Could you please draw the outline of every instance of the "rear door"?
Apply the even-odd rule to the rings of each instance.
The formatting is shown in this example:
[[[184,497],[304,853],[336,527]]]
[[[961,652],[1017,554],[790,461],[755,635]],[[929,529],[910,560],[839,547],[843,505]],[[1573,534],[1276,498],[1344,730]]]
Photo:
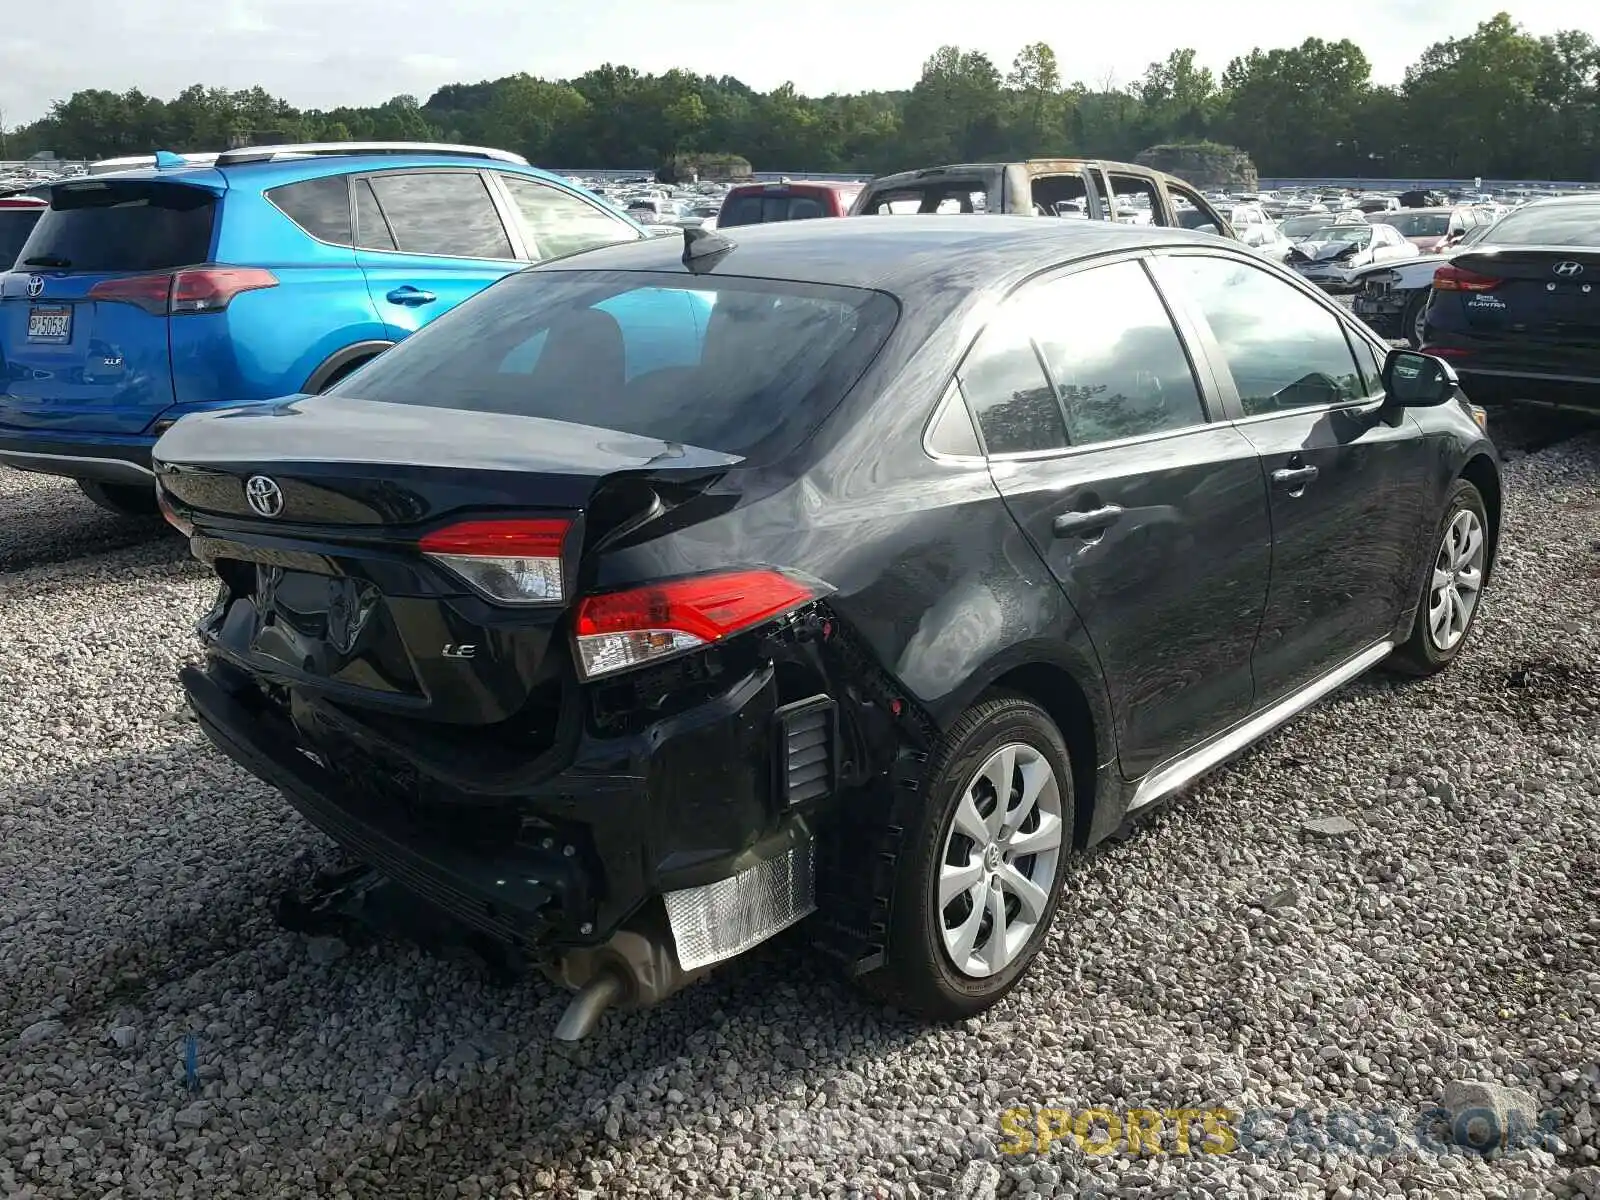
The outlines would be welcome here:
[[[205,263],[212,257],[220,195],[227,187],[219,173],[186,171],[183,180],[89,178],[53,186],[49,204],[18,256],[14,270],[0,279],[0,340],[5,366],[0,395],[0,427],[69,433],[139,434],[174,401],[166,280],[174,268]],[[102,292],[114,285],[122,299],[102,299]]]
[[[1393,633],[1399,615],[1411,601],[1416,557],[1424,525],[1430,450],[1408,414],[1376,418],[1372,411],[1381,395],[1375,348],[1325,300],[1265,266],[1209,253],[1174,251],[1156,258],[1157,275],[1169,297],[1192,314],[1238,428],[1259,451],[1267,478],[1272,526],[1271,588],[1253,659],[1258,708],[1293,691]]]
[[[1139,258],[1128,258],[1031,284],[1011,299],[986,329],[960,371],[960,385],[982,433],[996,487],[1074,608],[1096,649],[1114,706],[1122,771],[1131,779],[1232,724],[1249,712],[1254,693],[1249,657],[1267,595],[1270,540],[1261,465],[1252,444],[1230,424],[1209,419],[1210,378],[1193,368],[1182,340]]]
[[[440,168],[371,173],[354,179],[357,261],[365,276],[371,297],[391,337],[399,340],[502,277],[526,264],[519,224],[503,212],[497,194],[477,169]]]

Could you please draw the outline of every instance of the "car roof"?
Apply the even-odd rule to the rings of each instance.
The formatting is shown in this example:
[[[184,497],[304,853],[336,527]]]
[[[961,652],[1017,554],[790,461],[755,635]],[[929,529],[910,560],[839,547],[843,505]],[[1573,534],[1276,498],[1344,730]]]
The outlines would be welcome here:
[[[216,188],[219,177],[236,186],[264,189],[324,176],[367,171],[389,171],[424,168],[487,169],[534,177],[570,190],[581,190],[565,178],[530,166],[493,159],[480,159],[451,154],[378,154],[353,152],[217,165],[205,162],[169,168],[147,166],[89,176],[93,181],[160,181],[185,182]],[[83,179],[62,181],[84,185]]]
[[[722,275],[879,289],[908,301],[953,287],[1006,290],[1036,272],[1064,262],[1143,246],[1192,245],[1221,249],[1238,247],[1217,237],[1173,228],[1020,216],[906,215],[777,222],[739,227],[716,237],[734,244],[730,253],[702,271]],[[682,262],[685,239],[662,237],[600,248],[535,267],[531,271],[608,270],[691,274]]]
[[[38,197],[22,196],[6,196],[0,198],[0,209],[23,209],[32,210],[46,207],[48,202]]]
[[[861,181],[849,181],[802,179],[795,180],[784,179],[767,181],[753,181],[739,184],[730,189],[729,195],[757,192],[776,191],[786,188],[806,188],[839,191],[861,190],[864,185]]]

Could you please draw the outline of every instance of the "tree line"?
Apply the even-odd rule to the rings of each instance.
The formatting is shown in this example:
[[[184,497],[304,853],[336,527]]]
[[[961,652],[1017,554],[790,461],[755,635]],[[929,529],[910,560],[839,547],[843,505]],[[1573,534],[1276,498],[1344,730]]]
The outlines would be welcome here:
[[[1042,41],[1022,48],[1006,71],[981,52],[946,45],[930,56],[910,90],[807,97],[788,84],[762,94],[730,75],[712,77],[676,70],[653,76],[610,63],[572,79],[548,80],[525,74],[442,87],[425,102],[404,94],[372,107],[302,110],[258,87],[237,91],[194,85],[171,100],[90,88],[55,103],[44,119],[1,133],[0,159],[49,150],[66,159],[84,159],[168,149],[223,149],[236,138],[434,140],[490,145],[522,153],[535,163],[562,168],[651,167],[690,152],[738,153],[760,170],[882,172],[942,162],[1069,155],[1127,159],[1153,144],[1217,142],[1245,149],[1265,176],[1470,177],[1588,180],[1600,170],[1600,44],[1579,29],[1536,36],[1502,13],[1469,33],[1431,45],[1395,87],[1375,84],[1367,57],[1356,43],[1309,38],[1295,48],[1256,49],[1231,61],[1218,79],[1189,49],[1177,49],[1135,81],[1063,82],[1054,51]]]

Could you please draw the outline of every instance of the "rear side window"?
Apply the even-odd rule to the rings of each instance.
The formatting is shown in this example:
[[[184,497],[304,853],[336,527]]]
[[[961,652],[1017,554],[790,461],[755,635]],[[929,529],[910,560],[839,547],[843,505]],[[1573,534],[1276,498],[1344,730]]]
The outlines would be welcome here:
[[[515,256],[484,179],[475,171],[377,174],[369,182],[400,252],[451,257],[505,260]]]
[[[205,262],[210,258],[217,198],[209,191],[174,183],[96,180],[52,188],[50,208],[43,213],[19,256],[18,265],[86,272],[160,271]]]
[[[531,179],[503,173],[500,177],[535,241],[537,258],[545,259],[582,251],[606,244],[636,240],[639,235],[631,226],[573,195]]]
[[[1070,441],[1075,446],[1203,425],[1207,418],[1189,360],[1164,305],[1143,268],[1137,262],[1124,262],[1088,270],[1045,283],[1025,294],[1025,313],[1060,395]]]
[[[533,271],[513,275],[439,317],[332,390],[379,402],[530,416],[613,430],[760,460],[779,455],[810,434],[852,387],[890,334],[899,314],[894,299],[864,289],[712,276],[687,281],[682,274],[657,275],[645,272]]]
[[[1035,349],[1028,326],[1015,307],[1008,305],[984,331],[959,372],[960,386],[979,425],[989,455],[1060,449],[1067,444],[1066,430],[1056,396]]]
[[[987,212],[987,197],[984,190],[972,183],[955,184],[946,182],[923,185],[908,185],[885,190],[869,196],[862,209],[863,215],[966,214]]]
[[[8,271],[17,260],[28,237],[38,220],[42,210],[29,208],[25,209],[0,209],[0,271]]]
[[[353,244],[347,179],[343,176],[328,176],[287,185],[266,191],[267,198],[309,235],[323,242],[346,246]]]

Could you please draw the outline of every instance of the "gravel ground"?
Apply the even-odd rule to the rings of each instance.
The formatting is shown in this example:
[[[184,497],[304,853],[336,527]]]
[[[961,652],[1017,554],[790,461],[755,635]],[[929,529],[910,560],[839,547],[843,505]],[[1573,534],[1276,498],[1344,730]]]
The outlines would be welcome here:
[[[1366,678],[1082,864],[1041,963],[1009,1002],[960,1028],[923,1029],[861,1000],[788,936],[647,1014],[614,1014],[577,1050],[557,1050],[548,1037],[564,998],[536,978],[503,984],[473,960],[388,936],[354,948],[277,929],[269,899],[331,860],[330,848],[275,795],[211,751],[185,716],[173,673],[193,652],[190,629],[212,589],[177,541],[147,524],[101,517],[69,487],[0,470],[0,1195],[100,1198],[152,1196],[512,1197],[589,1195],[959,1195],[1600,1197],[1600,436],[1526,433],[1511,463],[1508,547],[1473,646],[1445,677],[1416,684]],[[1093,1155],[1067,1137],[1044,1153],[1004,1154],[1003,1110],[1063,1108],[1255,1110],[1250,1152],[1176,1154],[1170,1126],[1160,1156]],[[1408,1131],[1460,1079],[1507,1085],[1510,1102],[1552,1113],[1560,1141],[1491,1159],[1436,1151]],[[1306,1130],[1338,1131],[1331,1114],[1392,1114],[1397,1146],[1319,1147]],[[187,1082],[186,1039],[193,1035],[195,1080]]]

